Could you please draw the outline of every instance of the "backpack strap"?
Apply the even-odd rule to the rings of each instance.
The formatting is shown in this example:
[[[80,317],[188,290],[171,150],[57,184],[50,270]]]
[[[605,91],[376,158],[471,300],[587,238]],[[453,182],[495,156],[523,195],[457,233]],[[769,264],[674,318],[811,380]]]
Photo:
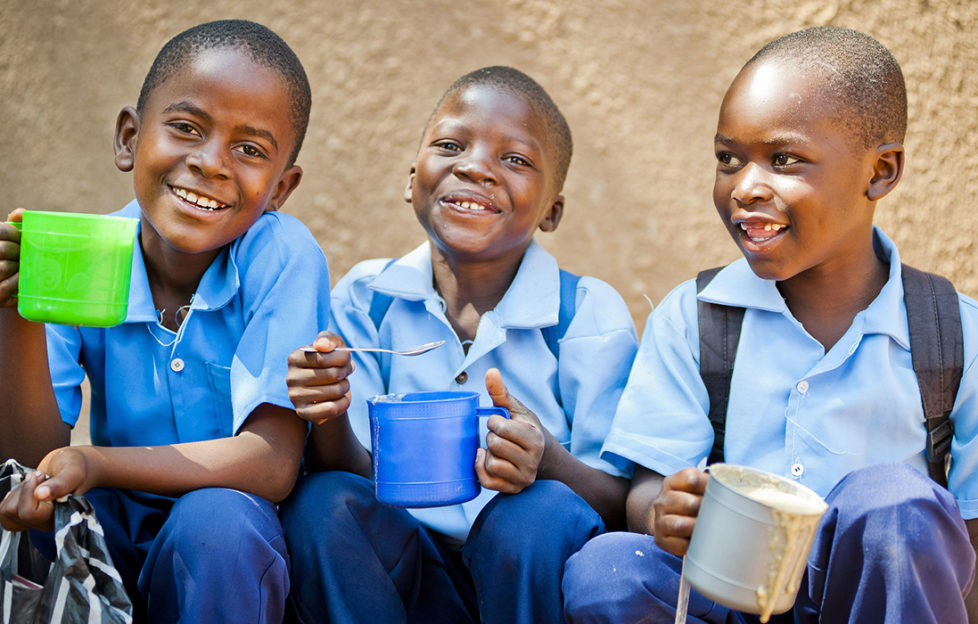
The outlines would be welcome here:
[[[709,400],[709,418],[714,430],[714,443],[707,461],[708,464],[722,462],[724,458],[725,425],[733,368],[738,346],[745,309],[697,300],[700,356],[700,374],[707,389]],[[722,267],[717,267],[700,272],[696,279],[696,289],[698,294],[709,283]]]
[[[963,369],[963,339],[958,296],[951,282],[940,276],[915,269],[904,264],[902,270],[905,303],[907,312],[913,368],[918,380],[927,431],[926,453],[930,475],[934,481],[946,488],[950,448],[954,430],[950,415],[959,387]]]
[[[559,350],[559,341],[564,335],[576,312],[576,291],[580,276],[561,269],[559,273],[560,285],[560,300],[558,320],[557,325],[540,328],[550,352],[557,358]]]
[[[368,316],[372,321],[377,331],[379,330],[382,320],[393,301],[394,297],[387,294],[375,291],[372,298],[368,311]],[[397,258],[391,258],[385,265],[381,271],[381,273],[397,260]]]

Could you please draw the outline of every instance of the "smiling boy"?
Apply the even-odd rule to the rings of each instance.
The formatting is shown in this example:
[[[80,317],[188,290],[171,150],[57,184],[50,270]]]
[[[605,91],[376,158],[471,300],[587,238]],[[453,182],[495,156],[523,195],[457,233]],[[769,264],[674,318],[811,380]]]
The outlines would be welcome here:
[[[398,260],[366,260],[355,267],[333,289],[332,333],[316,339],[320,354],[294,353],[290,360],[290,392],[298,412],[309,420],[328,420],[314,428],[307,454],[311,470],[281,509],[296,580],[292,596],[302,622],[562,622],[560,584],[564,563],[589,537],[623,523],[625,484],[622,472],[597,457],[638,342],[622,297],[601,280],[562,274],[555,259],[534,240],[535,231],[553,232],[563,215],[562,186],[573,148],[567,123],[545,91],[527,75],[508,67],[487,67],[463,76],[446,91],[428,122],[404,192],[429,240]],[[367,398],[380,393],[469,389],[511,411],[512,419],[490,417],[486,448],[478,453],[475,470],[485,490],[474,500],[455,506],[405,510],[378,504],[370,480]],[[447,341],[440,349],[412,358],[356,354],[354,374],[350,375],[350,354],[331,350],[342,343],[398,349],[440,340]],[[357,454],[360,476],[325,469],[353,465],[349,454]],[[351,425],[361,442],[339,450],[335,440],[351,439]]]
[[[715,139],[717,165],[714,192],[716,210],[745,257],[722,269],[699,293],[694,280],[678,286],[652,314],[602,457],[636,465],[627,503],[629,532],[598,536],[569,560],[563,585],[568,622],[672,621],[675,615],[682,555],[686,552],[709,474],[696,468],[716,450],[728,462],[760,468],[807,485],[830,503],[818,531],[795,607],[786,617],[793,622],[964,622],[975,562],[969,531],[978,534],[978,481],[975,477],[978,437],[978,305],[964,294],[952,297],[963,331],[963,375],[950,416],[954,426],[947,489],[928,477],[927,432],[910,346],[904,272],[895,245],[872,223],[876,204],[896,186],[903,172],[907,100],[901,69],[888,50],[869,36],[844,28],[818,27],[787,35],[762,48],[735,77],[722,102]],[[710,394],[701,374],[699,306],[716,304],[744,311],[725,408],[725,439],[711,425]],[[690,597],[688,622],[753,622],[758,618],[717,605],[694,591]]]
[[[125,107],[117,118],[114,161],[120,170],[133,172],[136,199],[115,215],[139,218],[127,320],[109,329],[48,325],[27,322],[14,309],[20,237],[12,227],[0,225],[0,334],[0,376],[5,382],[5,399],[0,409],[0,455],[39,467],[36,474],[2,501],[0,513],[4,528],[51,530],[51,501],[67,493],[85,494],[96,509],[114,561],[133,600],[137,621],[281,622],[288,589],[287,556],[274,503],[288,495],[298,471],[307,426],[292,410],[285,381],[288,352],[312,338],[329,320],[328,269],[319,246],[301,222],[277,212],[301,180],[302,171],[295,163],[308,121],[311,92],[303,68],[288,45],[266,27],[242,20],[205,23],[177,35],[163,47],[146,77],[136,108]],[[82,381],[87,374],[91,387],[91,446],[68,446],[70,428],[79,417]],[[53,555],[53,534],[32,532],[33,541]]]

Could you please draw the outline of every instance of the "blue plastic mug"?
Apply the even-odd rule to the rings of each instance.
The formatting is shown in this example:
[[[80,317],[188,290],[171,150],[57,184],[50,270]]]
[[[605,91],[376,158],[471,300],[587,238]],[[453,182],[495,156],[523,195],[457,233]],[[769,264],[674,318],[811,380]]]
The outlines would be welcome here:
[[[509,411],[502,407],[478,407],[479,394],[475,392],[446,391],[442,392],[421,392],[375,396],[368,400],[376,498],[381,502],[396,507],[430,507],[457,504],[474,498],[482,491],[474,469],[476,453],[479,446],[479,417],[497,414],[509,418]]]

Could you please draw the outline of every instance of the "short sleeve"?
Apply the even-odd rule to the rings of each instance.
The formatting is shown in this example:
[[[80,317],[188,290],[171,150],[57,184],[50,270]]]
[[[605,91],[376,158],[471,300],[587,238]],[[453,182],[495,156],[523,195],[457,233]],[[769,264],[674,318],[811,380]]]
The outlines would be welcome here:
[[[603,448],[602,456],[616,464],[630,460],[665,476],[686,467],[697,465],[708,453],[712,445],[713,432],[707,417],[708,397],[699,373],[695,282],[689,280],[671,292],[649,316],[638,352],[615,416],[613,425]]]
[[[573,319],[559,343],[558,362],[558,378],[560,398],[570,423],[570,452],[583,463],[616,476],[630,476],[630,465],[613,464],[600,457],[601,445],[607,436],[638,347],[637,334],[629,311],[623,299],[609,284],[595,278],[582,277],[578,284],[577,296],[578,302]]]
[[[286,381],[289,354],[298,347],[312,343],[320,330],[328,328],[330,307],[329,276],[326,259],[319,245],[305,226],[293,217],[279,213],[267,213],[236,244],[233,255],[241,281],[240,289],[245,325],[233,357],[230,374],[235,433],[259,404],[267,403],[292,409]]]

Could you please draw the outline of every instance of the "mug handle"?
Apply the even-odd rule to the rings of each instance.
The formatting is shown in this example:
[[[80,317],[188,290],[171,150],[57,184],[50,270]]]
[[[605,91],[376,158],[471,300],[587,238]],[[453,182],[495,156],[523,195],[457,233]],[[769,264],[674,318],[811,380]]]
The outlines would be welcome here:
[[[478,439],[480,448],[486,448],[486,436],[488,432],[487,422],[489,417],[495,413],[506,418],[511,418],[510,413],[508,409],[502,407],[492,406],[490,407],[476,407],[476,414],[478,421],[479,436]]]
[[[19,231],[22,231],[23,225],[22,221],[4,221],[5,224],[13,226]]]
[[[476,407],[476,413],[477,417],[488,417],[494,414],[500,415],[507,419],[511,417],[508,409],[502,407],[492,406],[490,407]]]

